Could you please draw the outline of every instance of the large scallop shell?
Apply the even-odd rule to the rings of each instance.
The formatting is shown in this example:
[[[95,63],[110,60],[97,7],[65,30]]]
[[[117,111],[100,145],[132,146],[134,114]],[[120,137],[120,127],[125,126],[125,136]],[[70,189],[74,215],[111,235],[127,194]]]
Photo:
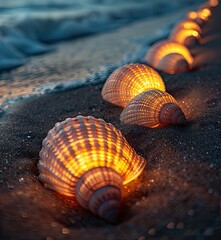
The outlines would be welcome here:
[[[184,19],[186,20],[181,21],[174,26],[171,32],[171,34],[173,34],[181,29],[191,30],[195,30],[196,31],[200,34],[202,34],[202,30],[200,26],[194,21],[189,19]]]
[[[160,60],[159,61],[156,67],[157,69],[162,71],[166,73],[172,74],[186,72],[190,70],[190,67],[186,60],[181,54],[176,53],[172,53],[167,55]]]
[[[170,36],[169,37],[170,40],[184,45],[188,47],[193,45],[199,42],[200,37],[201,37],[198,31],[190,29],[182,29],[180,28],[179,30],[171,32]]]
[[[45,186],[66,196],[75,197],[79,204],[83,207],[98,215],[108,221],[115,222],[119,212],[121,197],[122,185],[134,180],[142,171],[145,165],[144,159],[138,155],[128,143],[119,130],[118,130],[111,124],[107,123],[103,120],[90,117],[79,116],[75,118],[68,118],[62,122],[57,123],[48,133],[47,137],[43,141],[43,146],[40,152],[40,160],[38,167],[40,173],[39,178]]]
[[[127,124],[144,126],[150,128],[156,128],[165,126],[170,125],[185,124],[186,120],[184,113],[178,105],[177,101],[169,94],[167,92],[163,92],[158,90],[149,90],[151,91],[144,92],[139,95],[130,101],[124,109],[121,114],[120,119],[123,122]]]
[[[109,102],[118,106],[125,107],[128,102],[136,96],[142,92],[146,91],[150,89],[158,89],[165,92],[165,85],[161,77],[155,70],[148,66],[141,64],[135,63],[137,64],[128,64],[121,67],[114,71],[109,77],[105,83],[102,90],[102,95],[103,99]]]
[[[181,44],[167,40],[163,40],[163,41],[158,42],[151,47],[147,53],[145,57],[146,62],[152,66],[152,67],[157,68],[157,65],[160,60],[167,55],[173,53],[177,53],[182,55],[186,60],[190,66],[191,66],[193,62],[193,58],[188,48]]]

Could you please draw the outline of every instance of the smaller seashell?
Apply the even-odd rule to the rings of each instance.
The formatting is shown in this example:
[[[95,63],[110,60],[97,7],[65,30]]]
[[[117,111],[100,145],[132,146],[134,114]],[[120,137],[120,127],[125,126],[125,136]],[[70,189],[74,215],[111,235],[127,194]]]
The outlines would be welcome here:
[[[200,26],[194,21],[189,19],[184,19],[186,20],[181,21],[174,26],[171,32],[171,34],[173,34],[181,29],[191,30],[195,30],[196,31],[200,34],[202,34],[202,30]]]
[[[184,45],[188,47],[193,45],[199,42],[200,36],[199,32],[198,32],[195,30],[183,29],[179,29],[179,30],[171,32],[170,36],[169,37],[170,40]]]
[[[142,93],[130,101],[121,113],[120,120],[124,123],[132,125],[138,125],[150,128],[156,128],[163,127],[167,125],[177,125],[186,123],[186,119],[184,114],[182,110],[178,105],[177,101],[169,94],[167,92],[163,92],[158,90],[151,90]]]
[[[186,60],[181,54],[175,53],[171,53],[162,58],[158,63],[156,67],[156,69],[160,70],[166,73],[172,74],[185,72],[190,71],[190,67]]]
[[[211,10],[207,7],[203,7],[201,8],[197,11],[192,11],[188,13],[186,17],[188,18],[186,19],[190,19],[194,21],[199,25],[201,26],[206,22],[208,21],[212,14]]]
[[[208,8],[202,8],[197,11],[198,17],[199,18],[203,20],[204,21],[208,21],[210,17],[212,14],[211,10]]]
[[[158,62],[167,55],[173,53],[177,53],[182,55],[186,60],[190,66],[192,66],[193,60],[193,58],[188,48],[181,44],[171,41],[167,40],[163,40],[163,41],[158,42],[151,47],[147,53],[145,57],[146,62],[152,66],[152,67],[157,68]]]
[[[111,103],[121,107],[125,107],[128,102],[136,96],[145,91],[152,89],[158,89],[165,92],[165,85],[160,75],[152,68],[143,64],[127,64],[119,68],[112,73],[106,81],[103,87],[101,94],[103,99]]]
[[[187,13],[186,18],[189,20],[191,20],[195,22],[200,26],[202,26],[204,22],[200,17],[199,19],[199,16],[197,12],[195,11],[191,11]]]

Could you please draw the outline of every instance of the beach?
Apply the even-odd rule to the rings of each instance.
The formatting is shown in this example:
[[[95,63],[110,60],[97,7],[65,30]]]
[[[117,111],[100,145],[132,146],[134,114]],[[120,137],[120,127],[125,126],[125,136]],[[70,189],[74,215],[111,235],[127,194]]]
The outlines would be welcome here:
[[[1,133],[0,144],[1,151],[0,166],[0,239],[44,239],[48,240],[63,239],[131,240],[164,239],[219,239],[221,235],[221,204],[220,135],[221,53],[221,33],[220,21],[221,5],[213,10],[213,14],[208,23],[204,26],[201,45],[193,47],[191,51],[195,57],[194,71],[172,75],[160,73],[164,80],[169,93],[174,96],[185,113],[188,123],[184,126],[172,126],[156,129],[150,129],[142,127],[122,124],[119,118],[122,109],[104,101],[101,97],[101,91],[103,83],[90,82],[74,89],[68,88],[60,92],[47,90],[47,84],[42,87],[42,79],[53,80],[53,84],[63,79],[89,79],[92,73],[105,70],[101,61],[111,65],[119,62],[126,53],[132,53],[137,51],[137,41],[153,34],[162,36],[159,26],[163,29],[175,23],[180,18],[185,16],[190,7],[152,19],[135,22],[115,30],[84,38],[56,44],[57,51],[31,58],[30,62],[16,70],[3,73],[9,79],[31,79],[37,92],[30,98],[24,99],[5,109],[0,120]],[[120,130],[134,149],[146,160],[147,164],[141,175],[130,183],[124,186],[123,194],[122,209],[119,222],[115,225],[108,223],[85,210],[74,200],[60,195],[45,188],[38,179],[37,165],[43,140],[55,123],[76,115],[93,116],[111,123]],[[12,88],[16,96],[20,96],[16,92],[16,80]],[[56,89],[63,88],[59,84]],[[21,96],[26,95],[24,90]]]

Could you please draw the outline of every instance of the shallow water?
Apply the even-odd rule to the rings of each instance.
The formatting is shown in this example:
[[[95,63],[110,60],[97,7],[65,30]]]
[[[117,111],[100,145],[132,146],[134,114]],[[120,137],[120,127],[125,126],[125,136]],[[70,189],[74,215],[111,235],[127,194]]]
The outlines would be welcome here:
[[[168,33],[171,26],[163,30],[160,25],[155,35],[147,36],[146,34],[144,39],[140,39],[137,43],[138,50],[132,54],[128,51],[121,61],[109,62],[108,58],[102,62],[101,71],[97,72],[85,65],[88,71],[87,78],[75,77],[63,80],[44,75],[44,71],[42,71],[42,64],[31,68],[32,74],[27,74],[27,70],[19,66],[27,66],[32,55],[56,51],[57,47],[54,42],[72,39],[114,29],[142,18],[149,18],[153,19],[160,15],[170,12],[175,12],[188,5],[191,6],[194,1],[171,1],[169,5],[163,0],[153,0],[149,1],[141,0],[137,1],[133,0],[128,1],[106,0],[85,0],[81,1],[77,0],[66,0],[62,1],[56,0],[50,0],[46,1],[40,0],[26,0],[18,1],[14,0],[0,1],[0,101],[1,107],[6,108],[11,104],[24,97],[47,92],[60,91],[84,84],[95,83],[99,81],[104,81],[110,72],[122,64],[138,61],[142,61],[142,57],[151,42],[156,38],[165,37]],[[81,56],[82,46],[78,43],[79,48],[72,52],[72,54]],[[42,78],[39,82],[35,81],[37,75]],[[52,72],[56,71],[52,63],[51,64]],[[14,71],[8,71],[13,68],[18,68]],[[199,0],[198,3],[203,2]],[[60,56],[64,58],[67,56]]]

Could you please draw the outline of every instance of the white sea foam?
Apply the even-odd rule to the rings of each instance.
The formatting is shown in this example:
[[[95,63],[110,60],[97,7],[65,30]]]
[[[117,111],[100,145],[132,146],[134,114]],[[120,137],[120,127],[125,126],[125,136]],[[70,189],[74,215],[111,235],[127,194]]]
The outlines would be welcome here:
[[[161,29],[158,33],[158,34],[154,36],[147,39],[147,38],[140,39],[140,44],[136,52],[126,54],[123,57],[120,61],[112,65],[109,65],[103,66],[101,71],[94,73],[89,77],[85,79],[79,79],[77,80],[75,79],[62,82],[44,84],[33,90],[36,92],[41,93],[39,94],[52,93],[61,92],[70,90],[87,85],[95,85],[104,82],[113,71],[122,66],[125,64],[134,63],[138,63],[136,62],[142,63],[144,58],[145,53],[147,52],[149,47],[155,42],[162,39],[166,38],[169,34],[171,29],[171,25],[168,25],[167,28]]]

